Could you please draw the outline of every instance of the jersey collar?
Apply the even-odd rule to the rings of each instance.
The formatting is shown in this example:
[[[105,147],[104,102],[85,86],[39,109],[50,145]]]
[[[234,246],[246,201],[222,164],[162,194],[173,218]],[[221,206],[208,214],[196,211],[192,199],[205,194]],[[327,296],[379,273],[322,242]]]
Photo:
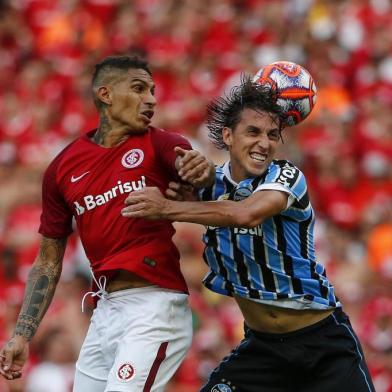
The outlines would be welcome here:
[[[223,173],[226,177],[233,185],[237,186],[239,184],[234,180],[232,179],[231,172],[230,161],[226,161],[228,162],[225,162],[222,169]]]

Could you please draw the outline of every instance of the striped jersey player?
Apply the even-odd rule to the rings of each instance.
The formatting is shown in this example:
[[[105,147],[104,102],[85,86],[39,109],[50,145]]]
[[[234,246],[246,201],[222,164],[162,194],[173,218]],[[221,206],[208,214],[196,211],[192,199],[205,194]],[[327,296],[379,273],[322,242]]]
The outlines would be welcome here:
[[[203,239],[206,245],[203,257],[211,269],[204,282],[207,287],[220,294],[242,296],[265,304],[296,309],[329,309],[340,307],[334,288],[327,279],[324,267],[317,262],[314,248],[313,231],[315,216],[309,197],[305,178],[302,172],[289,161],[275,159],[261,176],[244,179],[238,183],[231,177],[229,161],[216,169],[216,181],[213,187],[200,191],[200,200],[227,200],[240,201],[259,191],[266,190],[276,190],[286,193],[288,197],[286,209],[281,214],[270,217],[254,228],[222,227],[208,227]]]

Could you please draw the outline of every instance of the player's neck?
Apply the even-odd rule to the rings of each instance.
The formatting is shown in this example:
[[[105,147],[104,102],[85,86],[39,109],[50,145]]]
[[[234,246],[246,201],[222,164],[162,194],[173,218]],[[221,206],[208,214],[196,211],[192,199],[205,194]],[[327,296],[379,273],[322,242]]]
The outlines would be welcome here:
[[[94,135],[92,137],[92,141],[101,146],[110,148],[120,144],[129,138],[130,134],[122,132],[122,133],[114,131],[106,132],[100,128],[98,128]]]
[[[98,129],[92,137],[92,141],[101,146],[109,148],[114,147],[122,143],[127,140],[130,136],[134,134],[130,128],[126,127],[114,127],[106,121],[102,121],[102,116]]]

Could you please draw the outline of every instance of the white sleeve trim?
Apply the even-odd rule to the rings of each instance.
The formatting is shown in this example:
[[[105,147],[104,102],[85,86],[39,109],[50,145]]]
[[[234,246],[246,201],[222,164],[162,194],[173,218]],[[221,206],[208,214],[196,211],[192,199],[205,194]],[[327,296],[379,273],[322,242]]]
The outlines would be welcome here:
[[[286,210],[293,204],[296,199],[290,191],[290,190],[285,187],[281,184],[277,183],[270,183],[266,184],[261,184],[253,191],[256,192],[264,190],[272,190],[279,191],[287,193],[289,197],[287,201]]]

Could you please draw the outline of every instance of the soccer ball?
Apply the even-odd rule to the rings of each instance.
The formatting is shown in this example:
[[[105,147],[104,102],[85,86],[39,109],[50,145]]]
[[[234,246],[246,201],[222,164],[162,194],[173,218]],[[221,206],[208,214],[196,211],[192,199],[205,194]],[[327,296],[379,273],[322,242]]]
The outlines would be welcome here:
[[[286,126],[292,126],[298,124],[306,118],[312,110],[316,102],[317,90],[313,79],[309,72],[300,65],[292,62],[282,61],[278,61],[261,68],[253,78],[253,82],[259,83],[263,85],[268,85],[277,91],[277,104],[283,108],[286,119]]]

